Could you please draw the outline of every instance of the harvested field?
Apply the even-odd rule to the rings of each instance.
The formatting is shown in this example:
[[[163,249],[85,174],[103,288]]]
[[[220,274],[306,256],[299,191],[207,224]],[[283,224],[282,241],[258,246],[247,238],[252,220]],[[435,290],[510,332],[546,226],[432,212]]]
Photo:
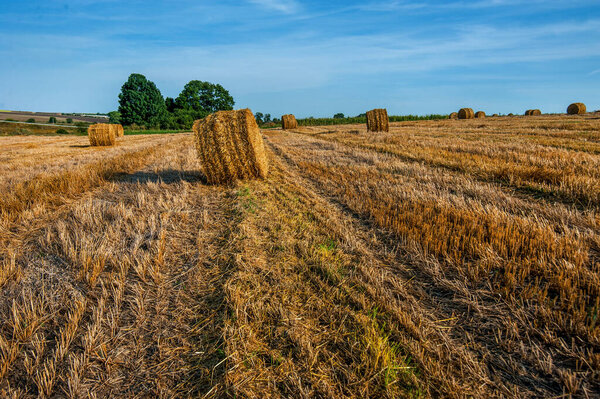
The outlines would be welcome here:
[[[125,136],[113,147],[89,147],[87,137],[0,137],[0,342],[0,397],[364,397],[383,398],[412,397],[596,397],[600,387],[600,120],[590,116],[545,116],[391,123],[389,133],[370,134],[364,124],[263,131],[270,172],[266,179],[210,186],[201,170],[192,134]]]

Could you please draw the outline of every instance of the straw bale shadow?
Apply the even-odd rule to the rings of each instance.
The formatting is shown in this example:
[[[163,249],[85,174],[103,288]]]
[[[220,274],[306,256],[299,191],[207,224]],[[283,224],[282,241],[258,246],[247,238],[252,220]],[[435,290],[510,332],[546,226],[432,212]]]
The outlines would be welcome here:
[[[130,174],[118,176],[114,180],[124,183],[146,183],[150,182],[157,183],[175,184],[181,182],[196,183],[207,184],[207,179],[205,175],[199,171],[187,171],[167,169],[168,170],[162,170],[156,173],[144,171],[140,171]]]

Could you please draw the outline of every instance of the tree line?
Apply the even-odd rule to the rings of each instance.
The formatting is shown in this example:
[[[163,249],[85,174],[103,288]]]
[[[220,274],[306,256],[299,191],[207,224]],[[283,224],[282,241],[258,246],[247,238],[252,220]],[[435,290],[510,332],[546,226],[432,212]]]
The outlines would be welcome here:
[[[118,111],[113,111],[108,114],[111,123],[117,123],[134,128],[169,129],[190,129],[195,120],[204,118],[210,114],[222,110],[232,110],[235,102],[229,92],[221,85],[197,80],[193,80],[187,83],[180,94],[175,98],[164,98],[154,82],[150,81],[143,75],[135,73],[130,75],[127,81],[123,84],[119,97],[119,104]]]
[[[191,129],[195,120],[203,118],[217,111],[234,109],[235,101],[228,91],[221,85],[197,80],[193,80],[187,83],[179,95],[175,98],[168,97],[164,98],[154,82],[150,81],[143,75],[135,73],[130,75],[127,81],[123,84],[119,97],[119,106],[118,111],[109,112],[110,123],[118,123],[128,127],[133,130],[138,129]],[[341,113],[337,113],[331,118],[315,118],[311,117],[298,120],[299,125],[304,126],[366,123],[366,114],[361,114],[355,117],[348,117]],[[432,115],[422,116],[407,115],[403,116],[390,116],[390,122],[431,119],[445,119],[446,115]],[[258,112],[254,115],[258,124],[262,126],[278,126],[281,122],[279,118],[271,118],[271,115]]]

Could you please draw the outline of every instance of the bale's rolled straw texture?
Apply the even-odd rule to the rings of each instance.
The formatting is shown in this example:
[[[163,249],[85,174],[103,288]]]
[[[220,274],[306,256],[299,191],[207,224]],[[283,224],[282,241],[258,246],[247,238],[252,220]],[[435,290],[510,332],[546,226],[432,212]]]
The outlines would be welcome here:
[[[485,112],[481,111],[477,111],[479,112],[476,112],[474,116],[476,117],[474,118],[485,118],[486,116]]]
[[[374,109],[366,113],[367,125],[367,130],[373,132],[389,132],[389,119],[388,114],[386,109]]]
[[[220,111],[194,123],[193,130],[195,134],[195,141],[197,152],[202,164],[202,168],[210,183],[226,183],[237,179],[258,178],[266,178],[268,170],[268,164],[261,132],[252,113],[249,109],[235,111]]]
[[[567,113],[570,115],[574,115],[585,114],[586,112],[586,108],[585,104],[581,103],[574,103],[568,106]]]
[[[458,118],[461,119],[473,119],[475,116],[474,111],[470,108],[463,108],[459,110],[458,114]]]
[[[451,119],[456,119],[458,118],[458,114],[457,112],[453,112],[449,114],[448,118]]]
[[[89,126],[88,131],[88,135],[90,142],[90,146],[111,146],[115,144],[116,138],[116,130],[113,126],[115,125],[105,124],[95,124]]]
[[[282,128],[285,130],[298,128],[298,124],[296,119],[294,115],[293,114],[289,114],[287,115],[283,115],[282,118]]]
[[[115,133],[116,137],[124,137],[124,129],[122,125],[118,124],[114,124],[110,126],[113,126],[115,130],[116,128]]]

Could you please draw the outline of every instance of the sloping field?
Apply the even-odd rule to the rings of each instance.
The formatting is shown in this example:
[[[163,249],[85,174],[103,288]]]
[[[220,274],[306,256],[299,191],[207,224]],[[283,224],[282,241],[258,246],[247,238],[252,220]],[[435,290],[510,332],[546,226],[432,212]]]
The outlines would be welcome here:
[[[106,118],[92,116],[74,115],[66,115],[59,113],[32,112],[18,111],[6,111],[0,110],[0,120],[7,119],[11,119],[17,121],[26,121],[33,118],[38,123],[47,123],[50,117],[55,117],[58,122],[66,122],[67,119],[71,119],[75,122],[100,123],[108,121]]]
[[[0,138],[0,384],[1,397],[486,397],[597,397],[600,390],[600,193],[600,119],[564,117],[498,118],[472,121],[429,121],[392,124],[390,133],[367,133],[364,125],[264,131],[271,168],[268,180],[240,182],[233,186],[209,186],[201,173],[190,135],[126,136],[116,148],[88,148],[86,137]]]
[[[38,135],[56,135],[61,133],[76,134],[80,135],[85,134],[85,127],[83,128],[62,125],[44,124],[37,124],[21,122],[0,121],[0,137],[11,136]],[[80,132],[83,129],[84,132]]]

